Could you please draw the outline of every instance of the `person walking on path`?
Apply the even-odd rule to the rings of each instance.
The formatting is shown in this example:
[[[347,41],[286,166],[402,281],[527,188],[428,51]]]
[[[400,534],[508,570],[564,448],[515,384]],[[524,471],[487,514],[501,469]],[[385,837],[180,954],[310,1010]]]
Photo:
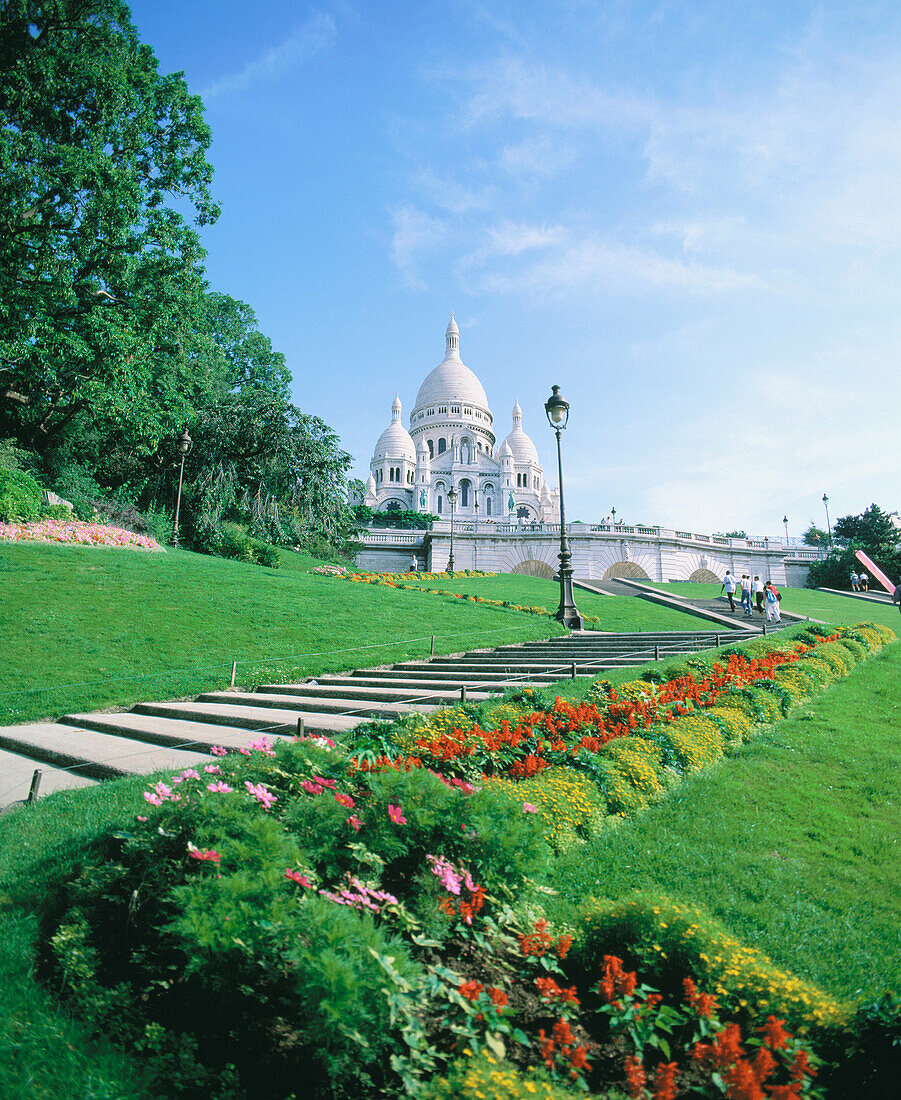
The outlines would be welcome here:
[[[730,571],[727,569],[723,582],[720,595],[725,591],[729,601],[730,611],[734,613],[736,610],[733,597],[736,590],[736,582]]]
[[[748,616],[752,616],[751,599],[751,580],[750,575],[743,574],[741,580],[741,604],[745,614]]]
[[[862,571],[859,575],[859,579],[860,591],[867,593],[868,591],[868,574]]]
[[[901,611],[901,583],[895,587],[892,596],[892,601],[899,604],[899,611]]]
[[[764,609],[763,603],[764,597],[764,586],[759,576],[755,575],[752,584],[752,591],[756,600],[756,608],[759,613],[764,614]]]
[[[772,582],[768,582],[765,588],[765,604],[767,621],[781,622],[780,608],[779,604],[780,598],[780,594]]]
[[[850,575],[851,589],[854,592],[859,592],[859,577],[856,571],[852,571]]]

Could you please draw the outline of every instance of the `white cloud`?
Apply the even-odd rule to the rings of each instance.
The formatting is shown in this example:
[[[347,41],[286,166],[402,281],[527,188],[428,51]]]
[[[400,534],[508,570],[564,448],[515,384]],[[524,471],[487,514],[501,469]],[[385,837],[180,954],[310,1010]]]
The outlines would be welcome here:
[[[265,78],[279,75],[296,67],[318,53],[331,47],[337,35],[337,29],[333,17],[324,13],[314,13],[307,22],[293,31],[290,36],[277,46],[273,47],[238,71],[215,81],[200,93],[202,98],[209,99],[225,94],[245,90]]]
[[[420,258],[433,252],[444,243],[447,237],[447,227],[443,222],[429,215],[411,204],[407,204],[391,211],[393,230],[391,242],[391,253],[393,261],[403,275],[408,286],[421,288],[425,286],[418,273]]]
[[[526,263],[508,271],[497,270],[484,274],[477,282],[479,292],[545,294],[557,295],[586,289],[632,291],[650,288],[668,288],[691,292],[716,293],[753,288],[762,284],[756,276],[742,274],[733,270],[673,259],[646,249],[608,242],[597,236],[577,240],[571,233],[564,242],[561,233],[560,246],[549,256]]]

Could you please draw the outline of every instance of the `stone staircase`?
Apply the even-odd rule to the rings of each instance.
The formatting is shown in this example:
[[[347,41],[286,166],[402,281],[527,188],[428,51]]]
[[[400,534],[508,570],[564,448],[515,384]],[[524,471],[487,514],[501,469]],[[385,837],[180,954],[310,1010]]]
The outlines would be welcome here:
[[[149,774],[160,769],[181,769],[209,762],[213,745],[239,749],[262,733],[275,737],[296,734],[300,720],[305,734],[342,735],[370,718],[391,718],[411,710],[425,713],[464,698],[477,702],[512,687],[553,683],[569,677],[597,677],[609,668],[637,665],[747,639],[747,630],[710,630],[631,634],[581,632],[543,642],[529,642],[336,675],[325,675],[296,684],[265,684],[253,692],[231,690],[205,693],[192,700],[148,702],[134,706],[130,711],[64,715],[59,721],[0,728],[0,809],[27,798],[35,769],[41,769],[40,793],[132,774]]]

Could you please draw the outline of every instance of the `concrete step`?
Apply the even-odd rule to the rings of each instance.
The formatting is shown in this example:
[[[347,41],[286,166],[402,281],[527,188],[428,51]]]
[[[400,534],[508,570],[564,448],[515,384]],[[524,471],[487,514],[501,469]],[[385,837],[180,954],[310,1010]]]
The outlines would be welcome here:
[[[221,703],[185,702],[164,702],[138,704],[133,709],[133,713],[203,722],[218,726],[232,727],[259,732],[291,734],[296,731],[298,718],[303,718],[306,732],[313,734],[320,733],[329,736],[346,732],[361,724],[363,718],[353,718],[280,708],[262,708]]]
[[[517,670],[498,669],[494,671],[472,671],[463,676],[452,670],[426,672],[430,682],[444,686],[458,685],[463,683],[480,687],[486,690],[504,691],[509,687],[526,686],[532,683],[551,683],[567,678],[567,673],[554,674],[536,673],[526,676]],[[420,682],[425,678],[421,668],[396,668],[382,670],[378,669],[360,670],[360,677],[395,683],[415,681]]]
[[[345,697],[328,698],[318,697],[315,693],[291,695],[280,693],[209,692],[197,697],[197,702],[244,706],[260,708],[283,708],[314,714],[346,715],[350,717],[370,717],[393,718],[412,710],[422,713],[428,713],[440,704],[419,702],[395,703],[374,701],[369,703]]]
[[[0,747],[61,768],[77,768],[80,775],[95,779],[106,779],[132,774],[146,774],[162,768],[186,768],[211,762],[209,754],[146,744],[129,738],[56,723],[40,723],[6,728],[0,734]]]
[[[110,733],[132,738],[136,741],[197,751],[206,751],[215,745],[236,749],[242,748],[260,735],[250,728],[225,727],[211,723],[168,717],[160,717],[143,713],[123,712],[112,713],[71,714],[60,718],[59,723],[104,733]]]
[[[27,800],[35,771],[40,771],[38,797],[60,790],[88,787],[96,785],[96,781],[75,771],[68,771],[44,762],[40,762],[29,756],[7,751],[0,751],[0,812],[10,806]]]
[[[358,686],[365,681],[355,680],[349,677],[338,677],[324,676],[311,683],[271,685],[259,685],[258,692],[270,695],[279,695],[330,698],[369,702],[388,702],[401,703],[410,702],[439,704],[455,700],[457,693],[452,690],[436,688],[431,681],[423,680],[420,691],[382,685],[374,686]],[[489,691],[470,692],[471,699],[490,699]]]

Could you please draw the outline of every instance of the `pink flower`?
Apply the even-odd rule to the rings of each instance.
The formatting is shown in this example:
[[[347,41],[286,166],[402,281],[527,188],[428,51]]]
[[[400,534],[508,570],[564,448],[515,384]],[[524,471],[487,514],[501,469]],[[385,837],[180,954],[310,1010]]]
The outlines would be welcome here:
[[[200,861],[207,861],[219,864],[221,861],[221,855],[213,849],[203,850],[197,848],[192,844],[188,843],[190,857]]]
[[[523,813],[529,813],[534,814],[538,812],[536,807],[530,803],[524,802],[523,805]]]
[[[301,785],[303,790],[312,795],[319,795],[324,789],[320,784],[309,780],[302,780]]]
[[[221,774],[221,767],[216,764],[210,764],[204,766],[204,772],[211,774]]]
[[[163,800],[158,795],[152,792],[144,792],[143,798],[151,804],[155,806],[162,806]]]
[[[212,746],[209,751],[211,755],[217,756],[221,757],[227,755],[227,749],[222,746]]]
[[[354,808],[355,804],[354,799],[349,795],[341,793],[336,793],[334,796],[335,800],[341,805],[347,808]]]
[[[334,790],[337,785],[335,780],[327,779],[320,776],[314,776],[314,781],[322,786]]]
[[[156,794],[163,800],[168,799],[172,796],[172,790],[167,785],[162,782],[158,782],[153,788]]]
[[[201,778],[198,772],[194,769],[185,769],[180,773],[179,778],[182,781],[190,779],[194,779],[198,780]]]
[[[214,793],[230,793],[233,789],[224,782],[222,781],[216,781],[218,782],[208,784],[207,789]]]
[[[287,868],[285,871],[285,877],[290,880],[308,889],[313,889],[313,883],[304,875],[300,872]]]
[[[394,823],[399,824],[406,824],[407,820],[403,815],[402,807],[389,804],[388,807],[388,812],[390,820]]]
[[[248,781],[245,781],[245,786],[248,792],[268,811],[273,804],[278,801],[278,797],[274,794],[266,789],[261,783],[255,785]]]
[[[263,736],[257,741],[250,742],[247,747],[249,750],[261,752],[266,755],[273,756],[275,755],[272,742],[267,737]]]
[[[346,819],[346,823],[352,826],[354,830],[358,832],[362,826],[362,822],[356,815],[352,815]]]
[[[148,817],[143,815],[136,815],[136,818],[138,821],[145,822],[148,820]]]

